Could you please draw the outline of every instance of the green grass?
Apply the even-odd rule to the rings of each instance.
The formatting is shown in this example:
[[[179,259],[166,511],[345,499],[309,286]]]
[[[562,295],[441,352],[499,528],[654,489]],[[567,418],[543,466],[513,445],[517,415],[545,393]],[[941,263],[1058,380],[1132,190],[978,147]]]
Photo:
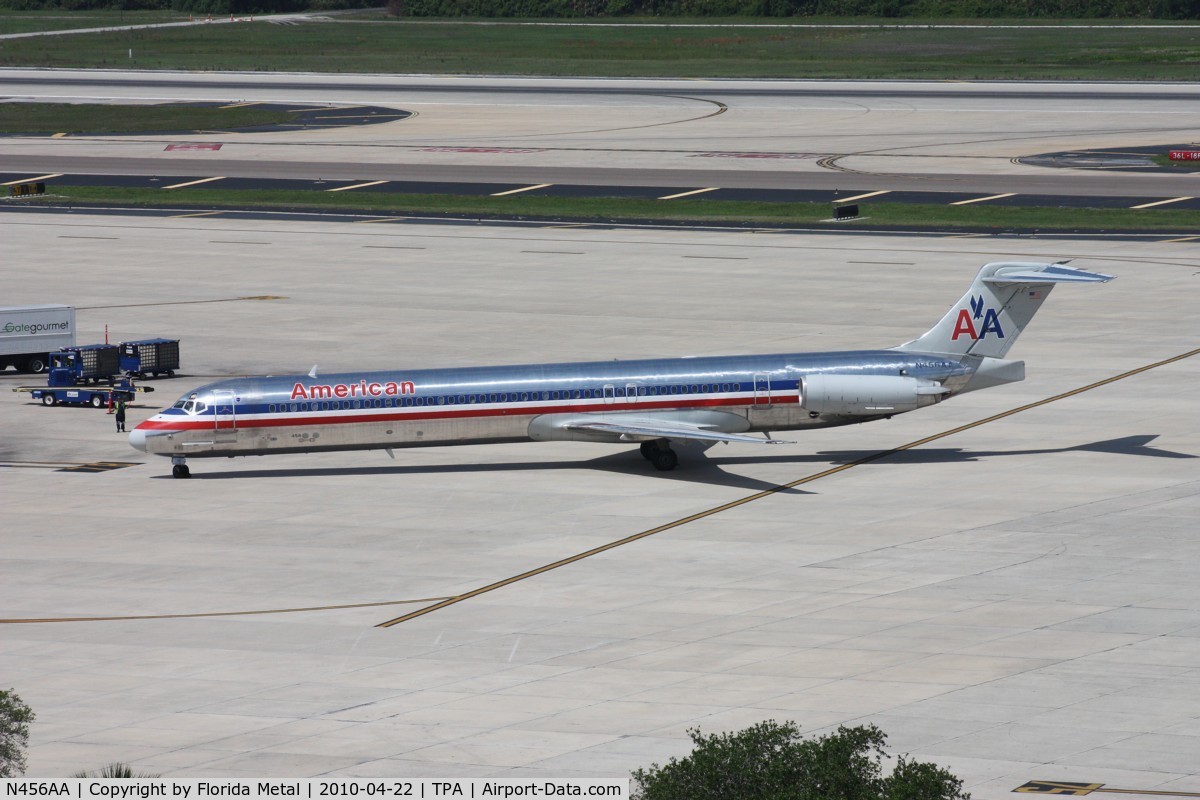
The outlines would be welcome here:
[[[185,104],[141,105],[0,103],[0,133],[15,134],[90,133],[210,130],[222,130],[290,122],[296,116],[286,112],[250,107],[228,108],[190,106]]]
[[[374,193],[351,194],[308,191],[188,189],[174,190],[115,187],[50,187],[54,196],[32,202],[60,204],[73,203],[133,207],[232,209],[258,208],[360,212],[394,215],[444,215],[474,217],[520,217],[551,220],[614,221],[655,220],[681,222],[807,226],[822,223],[832,215],[829,204],[727,201],[696,199],[665,201],[612,198],[570,198],[526,196],[492,197]],[[892,204],[861,204],[866,219],[838,223],[838,227],[879,227],[953,229],[980,231],[1029,230],[1076,230],[1080,231],[1155,230],[1179,232],[1200,231],[1200,215],[1193,211],[1103,209],[1029,208]]]
[[[186,21],[188,14],[174,11],[146,10],[134,11],[106,10],[73,11],[59,10],[18,11],[0,8],[0,34],[7,34],[43,31],[60,30]]]
[[[1152,161],[1160,166],[1176,171],[1191,172],[1195,172],[1200,171],[1200,161],[1172,161],[1167,153],[1162,155],[1155,155],[1151,157]],[[1183,149],[1200,149],[1200,147],[1191,147]]]
[[[284,26],[258,22],[71,36],[69,46],[46,47],[46,40],[28,39],[0,42],[0,66],[155,68],[346,72],[719,77],[984,79],[1039,78],[1118,80],[1194,80],[1200,66],[1200,28],[1121,29],[1105,25],[1069,31],[1038,27],[1029,29],[839,28],[664,28],[639,25],[594,27],[537,27],[432,21],[338,20]]]

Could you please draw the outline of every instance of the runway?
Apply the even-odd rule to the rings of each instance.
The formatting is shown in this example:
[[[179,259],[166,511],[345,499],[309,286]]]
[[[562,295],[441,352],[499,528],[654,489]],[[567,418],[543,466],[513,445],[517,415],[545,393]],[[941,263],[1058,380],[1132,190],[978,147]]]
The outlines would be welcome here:
[[[1076,149],[1130,147],[1200,141],[1200,91],[1194,84],[1120,84],[601,80],[96,72],[61,70],[2,70],[0,86],[12,98],[72,100],[86,97],[138,101],[312,102],[393,106],[417,112],[414,118],[365,128],[280,134],[214,134],[198,140],[221,147],[201,154],[165,148],[197,137],[100,137],[4,140],[0,171],[135,175],[189,174],[243,177],[616,186],[670,186],[844,191],[959,191],[982,196],[1001,193],[1159,198],[1196,195],[1196,176],[1050,168],[1013,162],[1020,157]]]
[[[215,376],[324,370],[831,349],[896,344],[929,327],[985,260],[1058,258],[1119,276],[1110,285],[1059,289],[1011,354],[1028,362],[1028,380],[881,423],[809,433],[783,453],[723,447],[673,473],[650,472],[634,449],[573,443],[481,447],[266,458],[196,464],[193,481],[171,481],[168,466],[131,450],[103,412],[43,407],[0,391],[0,495],[5,507],[5,559],[0,569],[0,671],[36,711],[29,776],[51,777],[117,760],[168,776],[613,777],[687,751],[686,727],[725,731],[768,718],[796,720],[807,733],[868,721],[885,729],[895,750],[951,767],[978,799],[1004,798],[1032,780],[1087,781],[1130,790],[1200,792],[1196,653],[1200,614],[1194,520],[1200,501],[1192,395],[1200,365],[1186,325],[1200,260],[1194,242],[825,234],[224,220],[24,215],[0,216],[13,263],[39,266],[10,273],[10,303],[55,299],[78,305],[82,340],[173,334],[182,340],[183,372],[130,411],[130,423]]]

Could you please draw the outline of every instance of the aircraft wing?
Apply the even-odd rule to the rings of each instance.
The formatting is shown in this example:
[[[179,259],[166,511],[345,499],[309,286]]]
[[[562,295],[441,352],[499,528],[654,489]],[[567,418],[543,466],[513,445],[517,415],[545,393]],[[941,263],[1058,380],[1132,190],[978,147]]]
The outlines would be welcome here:
[[[658,439],[685,439],[712,442],[735,442],[761,444],[784,444],[790,442],[735,433],[728,433],[697,425],[669,420],[643,419],[625,419],[610,417],[578,417],[561,422],[559,426],[566,430],[612,435],[624,441],[640,441]]]

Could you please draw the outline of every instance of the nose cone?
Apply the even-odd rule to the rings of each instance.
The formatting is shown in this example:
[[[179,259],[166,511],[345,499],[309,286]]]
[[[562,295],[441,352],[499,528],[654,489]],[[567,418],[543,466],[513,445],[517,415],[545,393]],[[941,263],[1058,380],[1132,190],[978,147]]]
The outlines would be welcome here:
[[[129,442],[132,447],[143,452],[146,452],[146,432],[139,428],[134,428],[129,434]]]

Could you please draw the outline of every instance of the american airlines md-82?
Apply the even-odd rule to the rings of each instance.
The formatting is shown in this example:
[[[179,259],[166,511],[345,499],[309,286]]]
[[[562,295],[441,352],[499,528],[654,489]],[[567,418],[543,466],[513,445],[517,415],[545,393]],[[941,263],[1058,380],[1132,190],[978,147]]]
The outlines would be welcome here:
[[[868,422],[929,406],[958,394],[1024,379],[1024,363],[1003,358],[1056,283],[1105,283],[1113,276],[1047,263],[1001,262],[984,265],[968,291],[932,329],[910,343],[879,350],[590,362],[318,375],[315,367],[306,375],[231,379],[202,386],[137,426],[129,436],[133,448],[172,458],[175,478],[190,477],[186,459],[327,451],[449,445],[562,440],[640,444],[641,454],[659,470],[672,470],[679,461],[671,443],[706,446],[719,442],[778,444],[774,432]]]

